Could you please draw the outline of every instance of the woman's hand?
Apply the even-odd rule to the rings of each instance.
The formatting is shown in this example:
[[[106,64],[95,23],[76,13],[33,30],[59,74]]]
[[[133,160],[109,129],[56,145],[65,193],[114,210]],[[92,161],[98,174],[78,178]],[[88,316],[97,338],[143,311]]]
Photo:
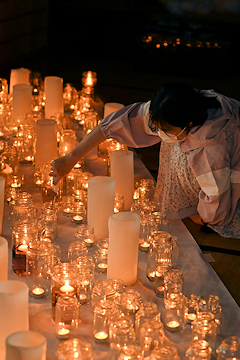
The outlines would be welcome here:
[[[54,160],[51,164],[51,171],[49,175],[54,177],[54,185],[55,185],[65,176],[70,172],[74,165],[75,165],[76,161],[72,158],[71,153],[70,153],[65,156]]]

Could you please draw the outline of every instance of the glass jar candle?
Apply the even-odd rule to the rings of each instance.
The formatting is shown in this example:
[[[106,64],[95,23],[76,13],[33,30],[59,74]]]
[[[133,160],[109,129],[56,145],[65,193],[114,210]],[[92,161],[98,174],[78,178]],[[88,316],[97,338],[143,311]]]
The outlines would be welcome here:
[[[85,224],[86,222],[86,209],[82,202],[80,201],[74,201],[72,205],[71,211],[70,211],[72,222],[76,224],[76,225]]]
[[[51,245],[46,242],[37,240],[35,241],[31,241],[28,245],[26,261],[26,282],[29,288],[29,293],[30,297],[37,299],[41,298],[45,298],[49,296],[51,292],[51,270],[53,255],[53,249]]]
[[[60,342],[59,344],[56,353],[56,360],[75,360],[77,359],[82,360],[93,360],[92,349],[91,343],[90,343],[84,339],[79,337],[77,338],[70,339]]]
[[[172,269],[173,265],[171,263],[159,262],[158,264],[157,262],[155,269],[154,286],[154,290],[156,294],[156,296],[163,298],[165,290],[164,279],[165,274]]]
[[[52,303],[52,316],[55,321],[55,309],[58,297],[61,295],[65,295],[72,296],[77,295],[78,283],[78,277],[79,273],[77,265],[73,263],[63,263],[56,265],[53,270],[53,274],[51,278]]]
[[[134,324],[131,319],[125,316],[120,316],[117,311],[116,312],[115,316],[112,316],[112,318],[110,322],[109,330],[110,352],[110,358],[115,360],[119,359],[119,357],[123,349],[127,346],[131,345],[135,345],[135,337]]]
[[[152,320],[158,322],[160,322],[161,314],[158,309],[157,306],[157,304],[152,302],[142,302],[140,306],[138,311],[135,316],[135,324],[136,340],[139,344],[140,342],[140,329],[144,322],[148,320]]]
[[[12,223],[13,227],[16,221],[23,221],[27,222],[36,221],[36,208],[33,201],[32,195],[26,192],[21,192],[23,193],[19,193],[15,201],[15,202],[12,213]]]
[[[186,296],[186,299],[188,311],[187,319],[188,318],[187,322],[190,324],[196,319],[198,311],[199,311],[199,306],[200,298],[198,295],[192,294],[188,296]]]
[[[138,198],[141,199],[147,199],[151,201],[154,201],[155,197],[155,191],[154,180],[152,179],[141,179],[140,182],[138,189],[137,187]]]
[[[101,273],[106,273],[107,271],[107,265],[108,253],[108,249],[106,248],[100,248],[102,249],[97,249],[94,253],[95,268],[96,272]]]
[[[86,304],[90,303],[93,286],[94,280],[94,274],[91,270],[91,269],[86,266],[81,266],[79,269],[79,275],[78,282],[79,280],[78,294],[78,298],[80,303],[82,304]]]
[[[213,314],[209,312],[201,312],[199,313],[198,313],[196,318],[192,323],[191,325],[192,339],[197,340],[204,340],[208,342],[213,351],[215,351],[216,342],[217,328]]]
[[[119,195],[117,194],[115,195],[114,204],[114,213],[118,213],[119,212],[124,211],[124,206],[125,200],[123,195]]]
[[[222,316],[222,306],[221,306],[219,297],[216,295],[215,295],[209,294],[211,295],[202,296],[199,302],[198,312],[207,311],[211,312],[214,316],[215,322],[217,326],[217,333],[219,334],[220,332]]]
[[[165,341],[165,335],[162,322],[161,321],[151,320],[147,320],[141,325],[140,330],[140,346],[143,352],[145,358],[151,355],[153,349],[161,344]]]
[[[235,360],[240,359],[240,337],[234,336],[229,336],[222,341],[220,345],[217,349],[216,352],[217,356],[217,360]]]
[[[113,299],[124,291],[124,286],[123,284],[116,286],[113,281],[112,279],[100,279],[95,282],[92,292],[91,303],[93,309],[100,300],[106,299],[110,299],[115,300]]]
[[[21,276],[26,276],[26,255],[28,247],[29,242],[33,241],[38,239],[38,231],[37,226],[35,222],[29,222],[15,221],[12,231],[12,268],[15,274]]]
[[[79,322],[79,315],[80,305],[76,296],[71,296],[63,295],[58,297],[56,305],[55,322],[55,327],[56,335],[59,340],[71,338],[77,335],[78,326]]]
[[[121,350],[118,360],[144,360],[144,359],[141,348],[136,344],[127,344],[129,345],[124,345],[122,349]]]
[[[59,150],[59,156],[64,156],[74,149],[77,144],[76,135],[75,136],[75,131],[71,129],[64,129],[61,134],[60,138],[59,147],[58,152]]]
[[[186,358],[186,359],[193,360],[199,359],[200,360],[202,359],[207,360],[211,360],[212,349],[209,345],[207,341],[203,340],[194,340],[189,344],[189,348],[187,349],[185,354]]]
[[[172,293],[183,293],[184,278],[183,273],[181,270],[175,269],[170,269],[164,276],[164,294],[166,295],[167,293],[171,294]]]
[[[164,312],[163,321],[166,329],[171,332],[182,332],[186,327],[186,301],[184,295],[180,293],[168,293],[165,295],[164,302]]]
[[[71,262],[75,260],[79,257],[83,255],[87,255],[88,253],[88,249],[85,242],[81,240],[77,240],[70,243],[68,249],[68,258],[69,262]]]
[[[40,217],[38,221],[38,227],[39,231],[44,238],[47,238],[54,242],[57,236],[57,227],[58,217],[57,212],[55,209],[49,208],[44,208]]]
[[[81,241],[83,241],[86,245],[88,247],[92,247],[94,243],[95,238],[94,233],[94,227],[90,225],[86,224],[82,224],[78,226],[75,233],[75,239]]]
[[[142,301],[141,298],[141,294],[137,291],[136,290],[127,288],[119,297],[116,301],[121,312],[127,316],[132,319],[133,323],[135,323],[135,315],[139,309]]]
[[[175,360],[180,360],[180,358],[176,347],[173,345],[162,344],[157,347],[153,349],[152,353],[149,358],[149,360],[170,360],[168,359]]]

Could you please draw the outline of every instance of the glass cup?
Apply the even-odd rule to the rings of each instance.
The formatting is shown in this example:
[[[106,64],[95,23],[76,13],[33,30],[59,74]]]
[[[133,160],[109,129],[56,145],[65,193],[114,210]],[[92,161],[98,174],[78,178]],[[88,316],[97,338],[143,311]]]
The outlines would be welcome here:
[[[15,274],[21,276],[26,276],[26,255],[28,247],[29,242],[33,241],[38,239],[38,231],[37,226],[35,222],[29,222],[15,221],[12,231],[12,268]]]
[[[199,311],[199,306],[200,298],[198,295],[192,294],[188,296],[186,296],[187,307],[188,309],[188,316],[187,314],[188,320],[186,321],[190,324],[196,319],[198,311]]]
[[[204,340],[208,342],[213,351],[215,351],[216,341],[217,330],[217,326],[215,322],[214,315],[210,312],[201,312],[199,313],[198,313],[196,318],[192,323],[191,325],[192,339],[197,340]]]
[[[95,284],[93,288],[91,300],[92,309],[94,310],[94,308],[99,301],[105,299],[112,299],[113,301],[117,298],[118,299],[120,295],[124,292],[125,288],[124,283],[121,279],[100,279],[95,282]]]
[[[198,312],[207,311],[211,312],[214,316],[216,325],[217,325],[217,332],[219,335],[221,327],[222,311],[222,306],[221,306],[219,297],[215,295],[205,295],[207,296],[202,296],[199,302]]]
[[[68,258],[69,262],[71,262],[75,260],[79,257],[83,255],[87,255],[88,253],[88,249],[85,242],[81,240],[77,240],[70,243],[68,249]]]
[[[183,288],[184,280],[183,273],[181,270],[175,269],[170,269],[164,276],[164,294],[166,295],[167,293],[171,294],[172,293],[183,293]]]
[[[76,336],[79,322],[79,315],[80,305],[76,296],[70,296],[64,295],[58,297],[56,305],[55,321],[55,325],[56,335],[59,340],[65,339]]]
[[[78,294],[78,298],[80,303],[82,304],[86,304],[90,303],[93,286],[94,280],[94,274],[90,269],[86,267],[83,267],[79,269],[79,275],[78,282],[79,280]]]
[[[220,345],[217,349],[216,351],[217,355],[217,360],[235,360],[240,359],[240,337],[234,336],[229,336],[222,341]]]
[[[54,266],[53,273],[51,279],[52,304],[52,316],[55,321],[55,310],[57,301],[59,296],[67,295],[70,296],[77,296],[78,285],[79,271],[77,265],[73,263],[61,263]]]
[[[124,211],[124,206],[125,200],[123,195],[119,195],[117,194],[115,195],[114,208],[114,213],[118,213],[119,212]]]
[[[107,265],[108,253],[108,249],[106,248],[99,248],[101,249],[97,249],[94,253],[95,268],[96,272],[101,273],[106,273],[107,271]]]
[[[186,359],[192,360],[196,360],[196,359],[200,360],[202,359],[207,360],[211,360],[212,349],[209,345],[207,341],[203,340],[193,340],[189,345],[189,346],[185,353]]]
[[[144,358],[150,356],[154,348],[158,346],[163,343],[165,339],[165,335],[162,322],[161,321],[151,320],[146,320],[142,325],[140,329],[140,345],[142,350],[144,354]]]
[[[163,321],[166,329],[170,332],[181,332],[185,330],[186,326],[186,302],[185,297],[183,294],[179,293],[168,293],[165,295],[164,302],[164,308]]]
[[[171,270],[173,266],[172,263],[164,262],[159,262],[161,263],[157,263],[155,269],[154,286],[154,290],[156,294],[156,296],[163,298],[165,290],[164,277],[165,276],[167,272]]]
[[[88,247],[92,247],[94,243],[95,238],[94,235],[94,230],[93,226],[86,224],[82,224],[78,226],[75,233],[75,239],[78,240],[83,241],[86,245]]]
[[[149,358],[149,360],[180,360],[177,349],[174,345],[169,345],[161,344],[163,345],[159,345],[158,347],[153,349],[152,353]]]
[[[140,345],[140,329],[144,322],[148,320],[154,320],[152,321],[160,322],[161,314],[158,309],[156,303],[150,302],[145,302],[141,303],[138,311],[135,316],[135,328],[136,336],[136,340]]]
[[[116,300],[116,301],[121,312],[125,315],[132,319],[133,323],[135,323],[135,315],[139,309],[142,301],[141,300],[141,294],[137,291],[136,290],[127,288]]]
[[[134,325],[131,319],[125,316],[121,317],[116,316],[115,320],[114,318],[113,318],[110,324],[109,334],[110,346],[110,359],[113,360],[118,360],[122,350],[127,346],[130,345],[134,345],[135,343],[135,336]]]
[[[58,220],[57,211],[54,209],[50,208],[47,208],[43,209],[42,213],[38,221],[38,228],[40,233],[42,237],[50,239],[50,241],[54,242],[57,236],[57,224]]]
[[[77,359],[82,360],[93,360],[92,349],[91,343],[90,343],[84,339],[77,337],[79,338],[75,338],[63,341],[59,343],[56,353],[56,360],[73,360]]]
[[[141,348],[138,345],[134,344],[128,344],[130,345],[125,345],[121,350],[118,360],[144,360],[144,359]]]
[[[48,297],[51,292],[51,273],[53,257],[53,249],[50,243],[37,240],[35,241],[31,241],[28,245],[26,261],[26,282],[29,288],[29,293],[30,297],[37,299],[44,298]]]

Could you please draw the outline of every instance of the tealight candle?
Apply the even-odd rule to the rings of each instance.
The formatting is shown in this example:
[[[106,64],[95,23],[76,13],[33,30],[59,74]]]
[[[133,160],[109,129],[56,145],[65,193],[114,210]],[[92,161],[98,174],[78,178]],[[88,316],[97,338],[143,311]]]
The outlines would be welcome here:
[[[167,328],[168,327],[172,329],[175,329],[179,327],[179,325],[180,325],[178,321],[172,320],[173,321],[169,321],[167,324]]]
[[[84,242],[88,245],[92,245],[94,241],[92,240],[94,239],[87,238],[83,240],[85,241]]]
[[[79,215],[74,215],[73,217],[73,221],[76,222],[81,222],[83,219],[83,217]]]
[[[107,269],[107,264],[103,263],[99,263],[101,264],[98,264],[98,268],[101,269]]]
[[[94,333],[94,337],[98,340],[106,340],[108,338],[108,334],[107,333],[103,331],[101,331],[97,332],[95,335]]]
[[[61,336],[65,336],[69,334],[70,332],[70,330],[65,328],[62,328],[58,330],[58,335]]]
[[[26,252],[28,248],[28,245],[27,244],[23,244],[18,246],[18,251]]]
[[[39,296],[43,295],[44,293],[44,289],[40,287],[37,287],[33,289],[32,292],[34,295]]]
[[[192,313],[189,313],[188,316],[188,320],[193,321],[196,319],[196,314]]]
[[[69,285],[69,281],[67,279],[65,284],[66,285],[64,285],[60,287],[60,291],[64,292],[65,293],[73,292],[75,290],[73,286]]]
[[[85,302],[87,298],[87,296],[85,294],[81,293],[79,295],[79,301],[81,302]]]

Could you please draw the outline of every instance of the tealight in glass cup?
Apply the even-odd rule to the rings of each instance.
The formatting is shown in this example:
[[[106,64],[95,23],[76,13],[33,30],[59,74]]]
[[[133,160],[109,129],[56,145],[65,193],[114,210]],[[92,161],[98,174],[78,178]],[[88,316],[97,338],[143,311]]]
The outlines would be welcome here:
[[[82,224],[78,226],[75,233],[75,239],[78,240],[84,241],[87,247],[92,247],[94,243],[95,236],[94,235],[94,227],[90,225],[86,224]]]
[[[164,302],[164,312],[163,316],[164,320],[164,324],[166,329],[171,332],[182,332],[186,327],[186,302],[185,297],[183,294],[179,293],[168,293],[165,295]]]
[[[200,312],[199,314],[198,312],[196,319],[193,321],[191,325],[192,339],[197,340],[204,340],[208,342],[213,351],[215,351],[216,346],[217,326],[215,322],[214,316],[212,313],[208,312]]]
[[[211,360],[212,349],[209,345],[207,341],[203,340],[193,340],[189,345],[189,347],[186,351],[185,355],[186,359],[191,360],[197,360],[195,359],[202,360],[200,359],[207,360]]]
[[[156,264],[154,282],[154,290],[156,294],[157,297],[159,297],[163,298],[164,296],[165,288],[164,281],[164,277],[168,271],[170,271],[173,267],[172,263],[164,262],[160,262]]]
[[[76,296],[71,296],[63,295],[58,297],[56,305],[55,324],[56,335],[59,340],[71,338],[77,335],[77,331],[79,322],[79,316],[80,304]]]
[[[102,249],[97,249],[94,253],[95,268],[96,272],[101,273],[106,273],[107,271],[107,265],[108,253],[108,249],[106,248],[100,248]]]
[[[233,360],[240,359],[240,337],[234,336],[229,336],[222,341],[220,345],[217,349],[216,351],[217,355],[217,360]]]
[[[130,345],[125,345],[121,350],[120,356],[119,356],[118,360],[144,360],[143,354],[141,348],[136,344],[128,344]]]
[[[71,262],[75,260],[79,257],[83,255],[87,255],[88,253],[88,249],[85,242],[81,240],[77,240],[70,243],[68,249],[68,258],[69,262]]]
[[[161,321],[151,320],[146,320],[142,325],[140,329],[140,345],[142,350],[144,354],[144,358],[146,358],[151,355],[152,350],[158,345],[163,343],[165,339],[165,335],[162,322]]]
[[[84,360],[93,360],[92,349],[91,343],[90,343],[84,339],[77,337],[79,338],[75,338],[63,341],[59,343],[56,353],[56,360],[77,360],[75,359]]]
[[[121,316],[116,311],[116,317],[111,319],[113,320],[110,322],[109,332],[110,348],[110,359],[113,360],[118,360],[122,350],[127,346],[130,345],[135,345],[135,337],[134,324],[131,318],[130,318],[126,316]]]
[[[114,213],[118,213],[119,212],[124,211],[124,206],[125,200],[123,195],[117,195],[119,194],[115,195],[114,208]]]
[[[137,291],[136,290],[127,288],[116,300],[116,301],[121,312],[125,315],[132,319],[133,323],[135,323],[135,315],[139,309],[142,301],[141,298],[141,294]]]
[[[149,358],[149,360],[169,360],[167,359],[176,360],[181,360],[178,354],[177,348],[173,345],[169,345],[163,344],[153,349],[152,353]]]
[[[135,316],[135,324],[136,340],[139,344],[140,342],[140,330],[145,321],[152,320],[156,322],[160,322],[161,314],[158,309],[156,303],[150,302],[143,302],[140,306],[138,311]]]
[[[183,289],[184,281],[183,273],[181,270],[175,269],[170,269],[164,276],[164,295],[174,293],[179,294],[183,293]]]

